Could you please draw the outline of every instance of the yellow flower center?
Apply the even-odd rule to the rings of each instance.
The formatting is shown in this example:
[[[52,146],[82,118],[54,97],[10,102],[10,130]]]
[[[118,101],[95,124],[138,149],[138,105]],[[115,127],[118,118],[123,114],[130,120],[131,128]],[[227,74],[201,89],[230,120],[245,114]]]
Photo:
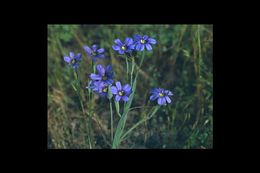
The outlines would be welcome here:
[[[126,47],[124,46],[121,47],[122,50],[126,50]]]
[[[119,91],[119,95],[122,96],[123,95],[123,91]]]
[[[107,76],[103,76],[102,79],[103,80],[107,80]]]
[[[106,93],[108,89],[106,86],[105,89],[104,87],[102,91]]]
[[[92,52],[92,55],[95,56],[97,55],[96,52]]]
[[[159,93],[159,96],[162,97],[165,95],[163,93]]]
[[[141,39],[140,43],[141,42],[143,45],[145,42],[145,40]]]
[[[71,61],[71,64],[75,64],[76,62],[75,58],[74,60],[73,58]]]

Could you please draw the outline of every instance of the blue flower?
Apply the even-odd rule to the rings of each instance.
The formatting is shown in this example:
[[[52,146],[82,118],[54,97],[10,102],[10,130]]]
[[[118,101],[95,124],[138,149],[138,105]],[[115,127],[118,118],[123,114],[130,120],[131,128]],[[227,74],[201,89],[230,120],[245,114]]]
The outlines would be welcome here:
[[[110,65],[107,66],[106,69],[101,65],[98,65],[96,66],[97,74],[91,73],[93,74],[89,74],[91,75],[89,76],[91,80],[96,81],[101,81],[106,83],[112,85],[113,81],[113,75],[112,66]]]
[[[127,37],[124,42],[123,44],[120,40],[121,39],[118,39],[114,40],[114,41],[116,45],[113,45],[112,48],[120,54],[130,53],[133,49],[134,50],[135,45],[132,43],[134,43],[132,38]]]
[[[116,95],[115,99],[118,103],[121,99],[125,102],[127,102],[129,100],[129,96],[131,93],[132,92],[131,87],[129,84],[127,84],[122,87],[120,82],[116,82],[116,86],[112,86],[111,89],[112,94]]]
[[[76,69],[77,68],[78,68],[80,60],[81,60],[81,55],[79,52],[75,57],[74,52],[70,52],[69,55],[70,56],[64,56],[64,61],[68,63],[68,64],[72,66],[72,68]]]
[[[89,56],[94,60],[92,61],[96,61],[97,58],[105,58],[104,53],[104,49],[102,48],[98,49],[97,47],[98,46],[94,44],[92,47],[92,49],[89,47],[85,45],[84,47],[83,45],[83,47],[87,54]]]
[[[102,96],[103,97],[107,96],[108,92],[108,84],[102,81],[95,81],[97,82],[91,81],[90,84],[90,89],[94,90],[92,91]]]
[[[156,40],[152,38],[149,38],[147,35],[141,36],[137,34],[134,36],[134,40],[136,47],[134,48],[138,51],[144,51],[145,46],[147,50],[150,51],[152,50],[152,48],[151,44],[156,44]]]
[[[171,99],[168,97],[173,95],[173,93],[171,91],[160,88],[154,88],[156,89],[152,89],[151,92],[152,95],[150,96],[150,100],[152,100],[152,101],[157,99],[157,103],[160,105],[166,105],[166,103],[171,103]]]

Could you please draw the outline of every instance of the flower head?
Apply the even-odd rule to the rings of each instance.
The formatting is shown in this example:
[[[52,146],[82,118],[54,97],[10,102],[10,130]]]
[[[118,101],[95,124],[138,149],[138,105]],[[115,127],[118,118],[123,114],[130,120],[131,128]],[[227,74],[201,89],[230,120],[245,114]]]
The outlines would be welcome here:
[[[97,81],[95,82],[91,81],[90,84],[90,90],[91,88],[94,92],[99,94],[103,97],[107,96],[108,92],[108,84],[102,81]]]
[[[105,84],[109,84],[112,85],[113,81],[113,75],[112,66],[110,65],[107,66],[106,69],[101,65],[98,65],[96,66],[97,74],[91,73],[93,74],[89,74],[91,75],[89,76],[91,80],[96,81],[101,81],[107,83]]]
[[[129,84],[127,84],[122,87],[121,83],[120,82],[116,82],[116,86],[112,86],[111,89],[112,94],[116,95],[115,99],[118,103],[121,99],[125,102],[127,102],[129,100],[129,96],[131,93],[132,92],[131,87]]]
[[[171,99],[168,97],[173,95],[173,93],[171,91],[160,88],[154,88],[156,89],[152,89],[151,92],[152,95],[150,96],[150,100],[152,100],[152,101],[157,99],[157,103],[160,105],[166,105],[166,103],[171,103]]]
[[[145,46],[147,50],[150,51],[152,50],[152,48],[151,44],[156,44],[156,40],[152,38],[149,38],[147,35],[141,36],[137,34],[134,36],[134,40],[136,47],[134,48],[138,51],[144,51],[145,48]]]
[[[75,56],[74,52],[70,52],[69,55],[70,56],[64,56],[64,61],[68,63],[68,64],[72,66],[72,68],[76,69],[77,68],[78,68],[80,60],[81,60],[81,54],[79,53]]]
[[[96,61],[97,58],[105,58],[104,53],[104,49],[102,48],[98,49],[97,47],[98,46],[94,44],[91,49],[90,47],[89,47],[85,45],[84,47],[83,45],[83,47],[87,54],[89,56],[94,60],[92,61]]]
[[[114,41],[116,45],[113,45],[112,48],[120,54],[130,53],[134,48],[136,46],[132,43],[134,43],[132,38],[127,37],[124,42],[123,44],[120,40],[121,39],[117,39]]]

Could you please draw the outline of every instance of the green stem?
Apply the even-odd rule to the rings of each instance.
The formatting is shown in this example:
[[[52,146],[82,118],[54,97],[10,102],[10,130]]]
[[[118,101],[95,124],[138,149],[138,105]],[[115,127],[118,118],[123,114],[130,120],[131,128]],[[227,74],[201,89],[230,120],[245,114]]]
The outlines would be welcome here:
[[[113,142],[113,112],[111,99],[109,100],[110,104],[110,108],[111,122],[111,142]]]
[[[80,83],[78,75],[77,70],[74,70],[74,76],[77,82],[77,86],[76,87],[77,93],[80,103],[83,114],[85,115],[85,112],[83,104],[81,91],[80,88]]]
[[[146,118],[141,120],[132,127],[121,137],[122,139],[122,140],[130,133],[136,128],[140,125],[153,117],[160,107],[161,106],[156,106],[151,114],[151,115]]]
[[[81,108],[83,115],[84,117],[85,115],[85,111],[83,102],[81,92],[80,83],[78,75],[77,70],[74,70],[74,76],[77,83],[76,82],[76,86],[75,89],[76,87],[76,92],[78,96],[80,102]],[[89,129],[90,123],[90,118],[88,121],[88,140],[90,149],[92,149],[91,141],[90,136],[90,127]]]
[[[128,74],[129,68],[127,56],[125,56],[126,66],[126,68],[127,72],[126,70],[127,78],[127,83],[129,79]]]
[[[133,76],[135,65],[135,60],[133,56],[132,58],[132,62],[131,75],[131,88],[133,84]]]

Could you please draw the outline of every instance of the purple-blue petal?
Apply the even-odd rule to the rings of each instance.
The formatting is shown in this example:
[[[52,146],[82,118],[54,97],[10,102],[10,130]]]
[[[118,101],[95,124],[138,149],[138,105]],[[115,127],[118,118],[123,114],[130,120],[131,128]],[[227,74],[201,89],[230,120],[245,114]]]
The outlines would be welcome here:
[[[131,86],[128,84],[127,84],[123,86],[123,90],[126,92],[132,91],[131,90]]]
[[[69,54],[70,58],[74,58],[74,52],[70,52]]]
[[[121,91],[122,87],[120,82],[116,82],[116,86],[119,91],[120,89]]]
[[[171,99],[167,96],[165,98],[168,103],[171,103]]]
[[[78,53],[75,58],[78,62],[81,58],[81,53]]]
[[[98,55],[94,57],[98,58],[105,58],[105,55],[103,54],[98,54]]]
[[[116,51],[120,50],[121,48],[117,45],[113,45],[112,48]]]
[[[121,50],[119,50],[118,53],[120,54],[124,54],[125,51]]]
[[[164,97],[159,97],[157,101],[158,104],[160,105],[164,105],[166,101]]]
[[[122,96],[116,95],[115,99],[118,103],[120,101],[121,97]]]
[[[156,40],[152,38],[149,38],[148,41],[148,43],[152,44],[156,44]]]
[[[140,51],[143,51],[145,46],[142,44],[141,45]]]
[[[151,93],[155,93],[158,94],[159,93],[158,88],[153,88],[151,91]]]
[[[137,34],[134,35],[134,40],[137,41],[139,41],[141,38],[141,36]]]
[[[135,47],[137,51],[141,51],[142,44],[139,43],[135,45],[137,46]]]
[[[121,39],[117,39],[113,41],[117,44],[117,45],[121,47],[123,44],[120,40]]]
[[[66,56],[64,56],[64,61],[68,63],[70,63],[71,59],[70,57]]]
[[[133,44],[133,39],[129,37],[128,36],[125,40],[125,44],[128,46],[132,44]]]
[[[147,34],[146,36],[145,34],[143,37],[144,40],[147,40],[148,38]]]
[[[83,46],[83,48],[89,56],[90,54],[91,56],[92,52],[91,48],[87,47],[89,46]]]
[[[95,45],[92,45],[92,49],[95,53],[97,49],[97,45],[93,44]]]
[[[150,51],[152,50],[152,48],[150,44],[147,44],[145,45],[147,50]]]
[[[128,96],[124,96],[122,97],[123,101],[127,102],[129,99],[129,97]]]
[[[101,48],[96,51],[100,54],[104,52],[104,48]]]
[[[157,99],[159,95],[158,94],[154,94],[150,96],[150,100],[152,100],[152,101],[156,99],[156,97]]]
[[[112,79],[109,79],[105,82],[112,85],[113,81]]]
[[[93,80],[101,80],[102,78],[100,75],[92,73],[91,75],[90,73],[90,78]]]
[[[100,65],[100,64],[96,66],[96,69],[98,73],[102,76],[105,74],[105,70],[102,65]]]
[[[117,94],[118,92],[117,88],[114,86],[112,86],[111,89],[112,94]]]
[[[128,49],[134,49],[135,48],[135,44],[133,44],[129,46]]]
[[[168,94],[166,95],[172,96],[174,94],[170,91],[168,90],[164,91]]]
[[[112,71],[112,65],[108,65],[106,68],[106,72],[108,73]]]

